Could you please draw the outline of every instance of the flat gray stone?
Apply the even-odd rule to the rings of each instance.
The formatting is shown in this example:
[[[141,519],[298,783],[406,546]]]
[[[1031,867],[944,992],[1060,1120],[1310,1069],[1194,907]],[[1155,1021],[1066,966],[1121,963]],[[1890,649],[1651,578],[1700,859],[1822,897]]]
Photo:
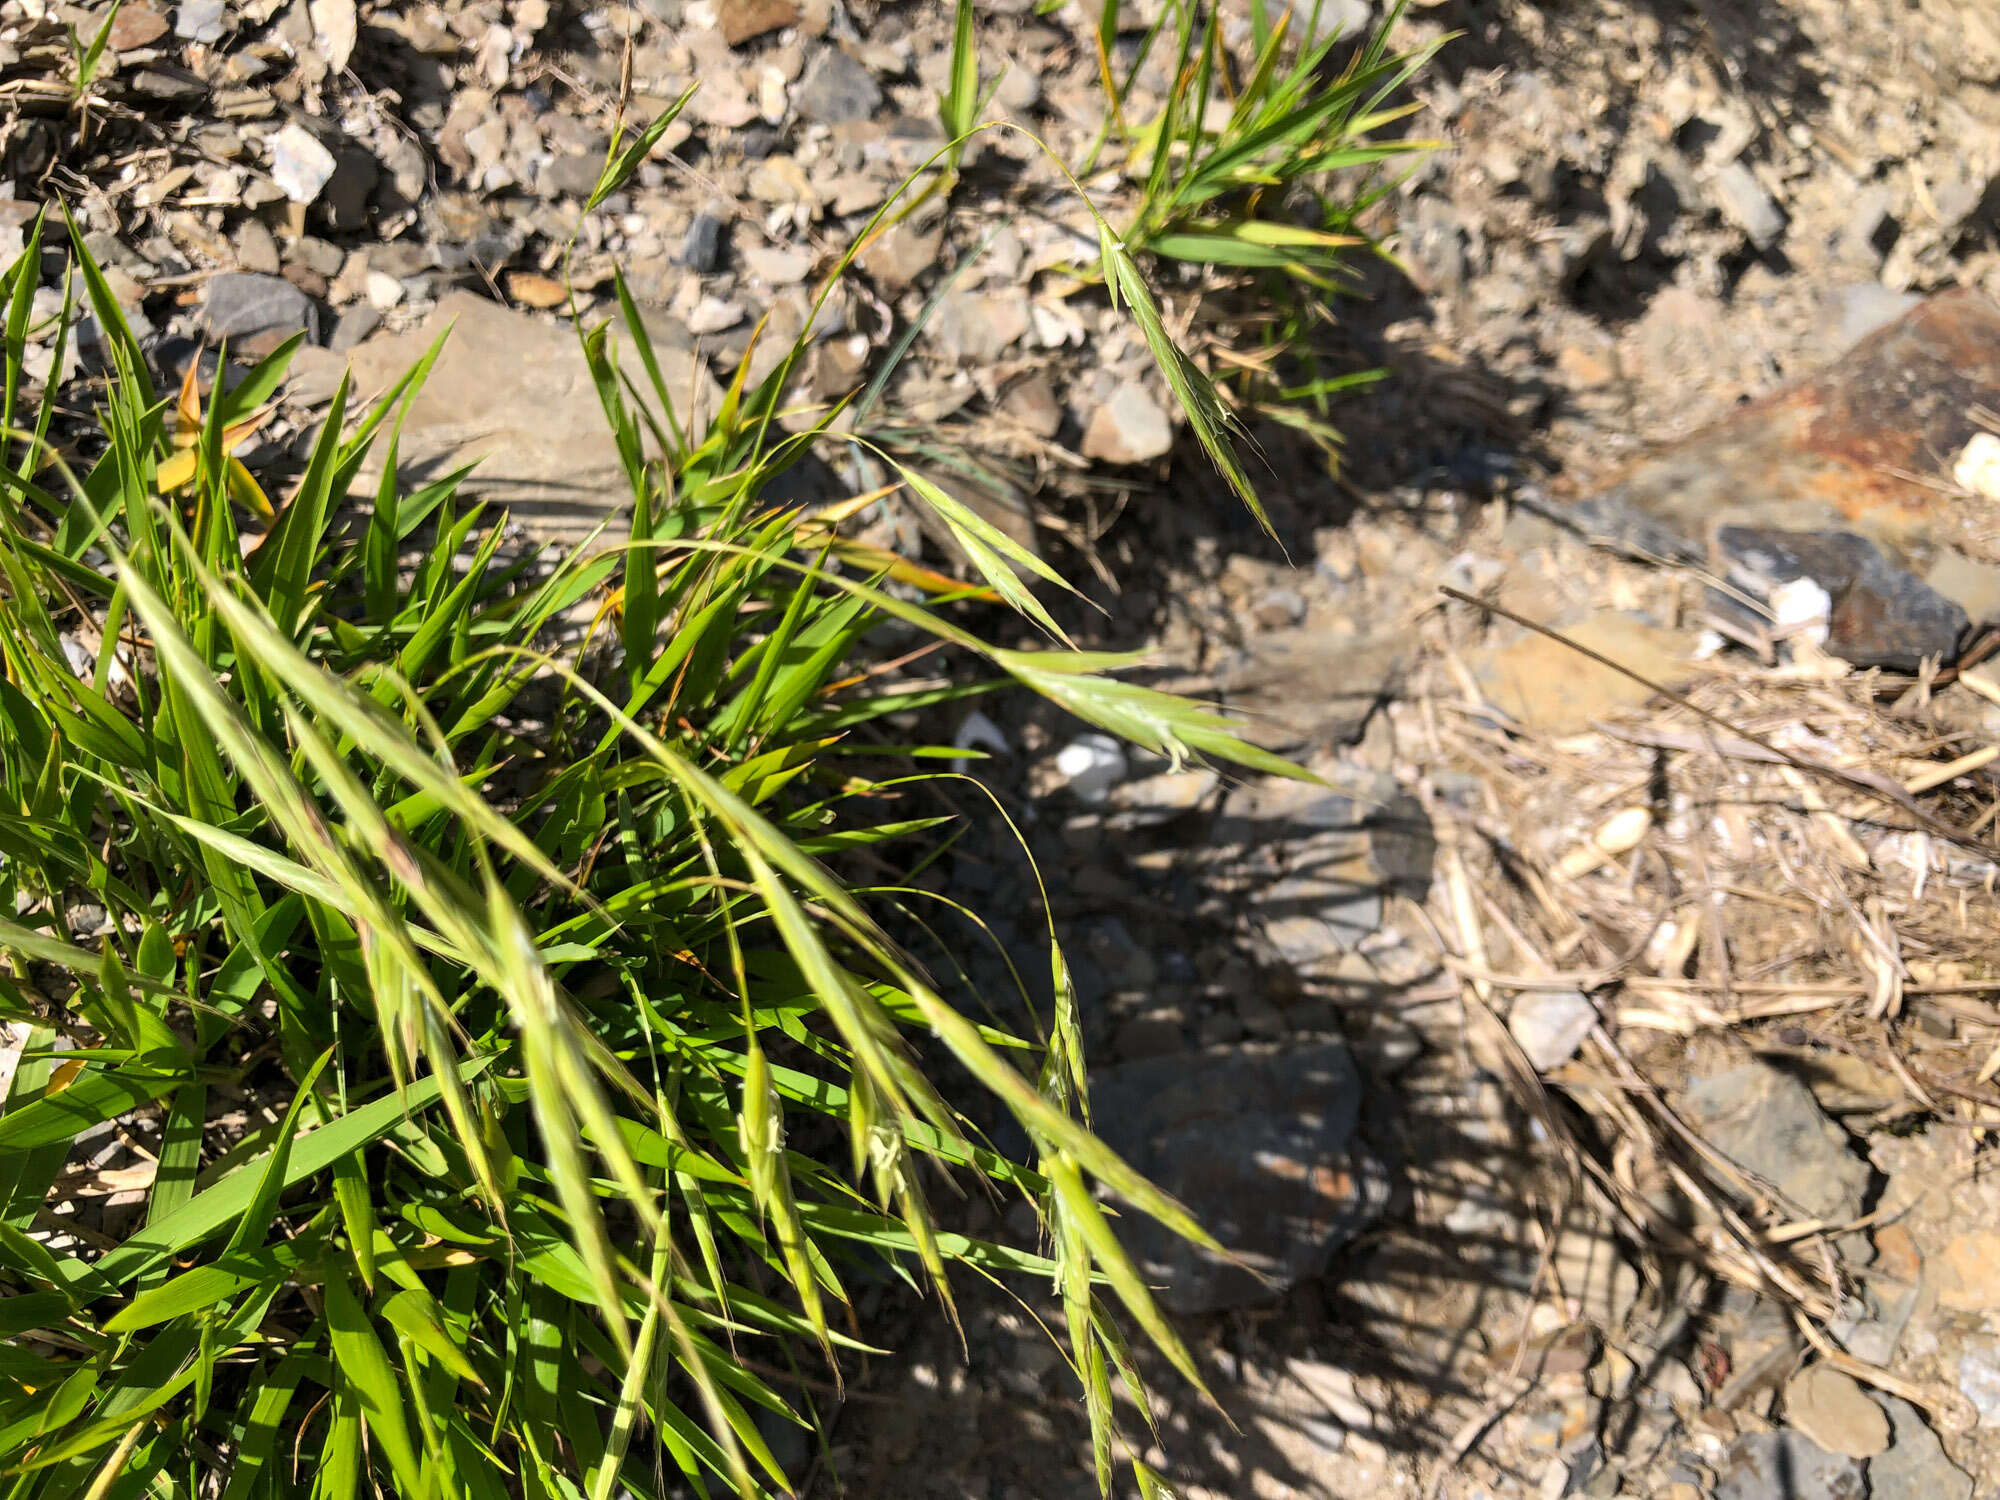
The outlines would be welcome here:
[[[412,366],[448,324],[452,334],[404,423],[399,456],[407,479],[418,484],[477,460],[461,492],[503,506],[534,535],[558,543],[575,543],[630,502],[627,483],[575,333],[569,327],[508,309],[471,293],[457,292],[444,297],[421,326],[405,333],[369,337],[344,358],[329,351],[303,349],[293,368],[292,394],[307,402],[329,396],[344,366],[354,370],[356,400],[373,399]],[[653,341],[668,390],[678,401],[695,388],[694,412],[676,410],[676,418],[699,434],[721,395],[705,366],[696,372],[692,352],[660,329]],[[650,393],[650,382],[631,350],[629,337],[618,340],[633,383]],[[359,493],[371,493],[380,470],[371,468],[356,481]]]
[[[678,263],[699,273],[708,273],[715,269],[719,259],[723,221],[712,213],[700,212],[691,221],[675,258]],[[582,195],[587,197],[589,189]]]
[[[1874,1500],[1894,1500],[1907,1496],[1914,1500],[1972,1500],[1973,1479],[1949,1460],[1939,1439],[1915,1406],[1899,1398],[1878,1392],[1872,1397],[1888,1415],[1893,1431],[1888,1449],[1870,1460],[1868,1475]]]
[[[1870,1492],[1862,1463],[1826,1451],[1795,1431],[1781,1430],[1743,1435],[1731,1445],[1718,1478],[1714,1500],[1864,1500]]]
[[[1760,1061],[1693,1082],[1687,1093],[1690,1122],[1730,1159],[1772,1184],[1810,1214],[1836,1221],[1857,1217],[1872,1174],[1867,1162],[1852,1152],[1850,1138],[1821,1109],[1808,1086],[1793,1075]]]
[[[953,291],[940,299],[927,332],[928,340],[942,356],[956,364],[984,365],[997,360],[1005,350],[1028,332],[1029,320],[1025,295],[1019,289],[1000,293]]]
[[[1324,1269],[1332,1253],[1376,1217],[1387,1195],[1385,1173],[1356,1137],[1362,1091],[1360,1077],[1345,1045],[1328,1043],[1287,1053],[1241,1048],[1134,1062],[1108,1070],[1092,1081],[1093,1120],[1102,1137],[1140,1172],[1178,1199],[1215,1238],[1239,1256],[1242,1264],[1216,1258],[1129,1209],[1117,1222],[1121,1237],[1167,1308],[1188,1315],[1262,1302]]]
[[[834,125],[870,119],[882,102],[882,91],[867,68],[837,47],[829,46],[811,66],[792,98],[797,114],[805,121]]]
[[[256,273],[223,273],[210,278],[205,287],[202,310],[205,329],[211,337],[238,340],[268,333],[288,334],[298,330],[317,331],[318,310],[310,297],[282,277]]]

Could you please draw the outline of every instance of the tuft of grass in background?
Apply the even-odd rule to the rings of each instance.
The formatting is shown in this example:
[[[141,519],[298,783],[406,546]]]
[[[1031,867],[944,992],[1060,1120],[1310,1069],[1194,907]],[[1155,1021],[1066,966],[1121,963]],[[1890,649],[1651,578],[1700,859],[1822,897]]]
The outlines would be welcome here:
[[[940,825],[911,802],[949,747],[896,746],[884,717],[1012,682],[1151,749],[1289,773],[1210,709],[1111,676],[1128,660],[1070,650],[1027,582],[1054,572],[922,475],[897,475],[958,539],[979,578],[960,582],[842,540],[836,522],[767,503],[769,482],[829,435],[838,408],[793,434],[774,421],[798,348],[754,388],[741,367],[704,433],[680,426],[636,307],[616,288],[637,379],[604,324],[582,334],[633,500],[624,537],[535,570],[502,558],[500,517],[460,503],[457,474],[411,490],[397,480],[398,427],[436,351],[366,411],[343,383],[295,490],[274,504],[229,453],[257,425],[296,345],[283,347],[227,392],[163,399],[105,282],[75,233],[71,256],[111,365],[80,474],[49,446],[53,396],[28,413],[21,359],[40,259],[41,225],[0,283],[6,338],[0,453],[0,1013],[28,1035],[0,1123],[0,1467],[11,1497],[543,1496],[785,1491],[759,1421],[804,1422],[761,1373],[862,1348],[849,1288],[885,1264],[952,1310],[952,1273],[1045,1275],[1060,1294],[1106,1492],[1120,1451],[1112,1377],[1138,1393],[1121,1319],[1198,1381],[1191,1359],[1110,1231],[1104,1198],[1210,1244],[1202,1229],[1091,1134],[1075,996],[1051,926],[1048,1016],[1030,1037],[972,1021],[882,923],[894,897],[847,874],[854,853],[915,861]],[[987,1244],[940,1228],[928,1193],[970,1175],[1036,1206],[1046,1253]],[[1106,269],[1219,458],[1233,465],[1214,389],[1171,345],[1143,276],[1106,229]],[[921,634],[987,669],[965,687],[903,692],[860,665],[883,629]],[[131,1229],[106,1235],[73,1212],[97,1147],[128,1139],[146,1200]],[[939,1089],[931,1068],[946,1053],[1013,1115],[1033,1147],[1025,1160],[998,1153]],[[1000,601],[1053,636],[1049,650],[1000,650],[958,618],[965,599]],[[600,199],[658,139],[658,125],[611,152]],[[378,447],[383,476],[364,522],[343,501]],[[1142,1493],[1160,1483],[1126,1448]]]
[[[1220,6],[1175,0],[1161,6],[1121,79],[1111,61],[1124,14],[1121,0],[1102,0],[1096,36],[1108,123],[1090,164],[1114,138],[1123,146],[1122,174],[1133,184],[1134,201],[1121,217],[1115,243],[1144,264],[1178,265],[1199,279],[1200,294],[1249,279],[1259,334],[1256,347],[1220,350],[1235,415],[1252,415],[1296,429],[1335,459],[1342,440],[1327,415],[1332,398],[1380,379],[1382,371],[1328,373],[1315,351],[1335,294],[1352,285],[1354,252],[1383,253],[1364,221],[1403,179],[1391,168],[1417,159],[1440,143],[1393,133],[1420,105],[1401,96],[1443,42],[1400,53],[1389,48],[1401,0],[1365,39],[1321,28],[1320,5],[1251,2],[1249,48],[1239,59],[1226,46]],[[1169,84],[1155,116],[1135,123],[1128,115],[1136,80],[1167,37]],[[1108,253],[1101,274],[1115,299],[1122,283]]]
[[[1419,110],[1417,102],[1391,102],[1436,49],[1391,54],[1387,39],[1402,7],[1398,4],[1337,74],[1331,66],[1337,49],[1354,48],[1356,39],[1334,32],[1292,46],[1293,8],[1284,5],[1273,23],[1262,0],[1252,4],[1254,49],[1241,76],[1235,76],[1222,38],[1219,10],[1182,1],[1161,13],[1175,18],[1172,82],[1159,115],[1129,133],[1128,171],[1140,182],[1140,202],[1123,238],[1133,250],[1195,265],[1277,272],[1324,292],[1336,288],[1348,251],[1371,242],[1359,229],[1361,218],[1395,185],[1378,167],[1434,148],[1435,142],[1384,135],[1385,130]],[[1302,28],[1310,39],[1318,28],[1317,6]],[[1151,38],[1131,70],[1134,77],[1150,51]],[[1121,106],[1131,87],[1130,77],[1117,95]],[[1106,15],[1114,15],[1118,0],[1106,0]]]

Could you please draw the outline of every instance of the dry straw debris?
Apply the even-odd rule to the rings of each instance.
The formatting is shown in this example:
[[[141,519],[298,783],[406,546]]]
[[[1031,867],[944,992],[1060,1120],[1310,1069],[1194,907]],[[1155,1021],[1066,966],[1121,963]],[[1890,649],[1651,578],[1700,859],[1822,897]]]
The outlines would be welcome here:
[[[1781,1299],[1829,1365],[1928,1408],[1947,1427],[1971,1421],[1959,1392],[1916,1384],[1845,1354],[1826,1330],[1854,1288],[1848,1253],[1857,1232],[1891,1224],[1912,1204],[1885,1200],[1867,1213],[1818,1213],[1705,1136],[1688,1104],[1687,1084],[1756,1057],[1889,1080],[1868,1122],[1961,1129],[1967,1165],[1983,1130],[2000,1125],[2000,974],[1992,937],[2000,928],[2000,781],[1978,725],[2000,688],[1977,667],[1928,671],[1913,679],[1851,670],[1796,641],[1784,661],[1758,665],[1737,654],[1692,663],[1643,703],[1610,703],[1582,733],[1535,732],[1485,699],[1461,651],[1490,625],[1492,608],[1462,596],[1428,621],[1428,659],[1416,682],[1432,769],[1425,782],[1442,854],[1429,919],[1461,994],[1474,1059],[1507,1082],[1601,1207],[1653,1257],[1690,1257],[1712,1276]],[[1568,992],[1588,1002],[1577,1047],[1538,1070],[1507,1023],[1547,995]]]

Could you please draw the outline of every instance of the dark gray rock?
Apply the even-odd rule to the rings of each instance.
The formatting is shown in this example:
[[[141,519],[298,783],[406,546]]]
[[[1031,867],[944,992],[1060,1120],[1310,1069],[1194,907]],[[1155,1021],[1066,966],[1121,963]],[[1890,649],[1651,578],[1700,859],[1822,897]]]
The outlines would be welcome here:
[[[754,122],[732,133],[731,142],[747,161],[760,161],[770,156],[780,145],[783,137],[778,129],[767,124]]]
[[[702,274],[713,272],[718,263],[724,224],[721,218],[704,211],[695,215],[684,237],[676,259],[682,266]]]
[[[1782,1430],[1741,1435],[1730,1447],[1717,1481],[1715,1500],[1863,1500],[1871,1493],[1861,1463],[1828,1452],[1795,1431]]]
[[[351,231],[362,228],[367,222],[368,204],[380,179],[380,166],[366,149],[347,144],[335,152],[335,170],[321,191],[317,206],[329,225],[336,230]]]
[[[356,347],[381,324],[382,317],[380,312],[365,302],[359,302],[341,313],[327,346],[336,352],[346,352]]]
[[[310,297],[280,277],[250,273],[225,273],[211,278],[206,285],[202,311],[204,327],[211,337],[237,340],[267,333],[288,333],[304,329],[317,339],[318,309]]]
[[[1385,1172],[1356,1137],[1363,1089],[1347,1047],[1329,1042],[1287,1054],[1246,1048],[1130,1063],[1107,1071],[1092,1082],[1093,1118],[1099,1132],[1127,1161],[1180,1201],[1241,1263],[1221,1259],[1188,1244],[1143,1216],[1129,1211],[1118,1221],[1122,1237],[1148,1280],[1162,1287],[1161,1302],[1178,1313],[1195,1314],[1260,1302],[1323,1270],[1331,1254],[1375,1217],[1387,1196]]]
[[[1808,577],[1830,595],[1827,651],[1856,665],[1915,671],[1926,656],[1951,660],[1971,623],[1965,611],[1889,557],[1879,545],[1850,531],[1793,532],[1764,527],[1726,526],[1717,531],[1717,548],[1733,566],[1734,581],[1761,590]],[[1716,590],[1708,603],[1719,614],[1741,613],[1743,606]]]
[[[1794,1075],[1763,1062],[1755,1062],[1692,1083],[1685,1101],[1690,1122],[1722,1153],[1775,1187],[1809,1214],[1837,1221],[1857,1217],[1872,1176],[1868,1163],[1850,1150],[1850,1137],[1823,1113],[1808,1086]]]
[[[1877,1392],[1873,1397],[1891,1419],[1892,1435],[1889,1448],[1869,1461],[1868,1477],[1874,1500],[1895,1500],[1907,1496],[1914,1500],[1972,1500],[1973,1480],[1948,1459],[1939,1439],[1915,1407],[1902,1399]]]
[[[882,91],[866,67],[837,47],[828,47],[809,69],[792,99],[801,120],[832,125],[867,120],[882,103]]]

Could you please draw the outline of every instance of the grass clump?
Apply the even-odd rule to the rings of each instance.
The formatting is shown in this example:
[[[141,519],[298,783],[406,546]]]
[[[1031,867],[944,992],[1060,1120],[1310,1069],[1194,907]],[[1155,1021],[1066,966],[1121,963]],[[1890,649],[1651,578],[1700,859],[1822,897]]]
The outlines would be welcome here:
[[[1323,352],[1337,320],[1335,295],[1354,287],[1353,254],[1384,252],[1366,223],[1407,175],[1393,171],[1439,145],[1398,132],[1420,107],[1406,89],[1444,41],[1397,52],[1389,44],[1403,7],[1399,0],[1366,37],[1335,30],[1315,4],[1250,1],[1246,44],[1232,52],[1222,7],[1184,0],[1163,4],[1120,77],[1112,62],[1126,9],[1120,0],[1101,0],[1096,42],[1107,107],[1106,126],[1090,163],[1116,142],[1129,199],[1117,216],[1117,244],[1127,257],[1178,280],[1207,306],[1191,323],[1227,326],[1208,351],[1225,372],[1230,415],[1269,422],[1301,433],[1337,465],[1343,439],[1328,417],[1333,399],[1381,379],[1383,371],[1343,369]],[[1135,120],[1130,110],[1139,76],[1157,55],[1168,79],[1155,113]],[[1122,282],[1108,252],[1101,273],[1115,298]],[[1217,458],[1233,487],[1263,516],[1226,459]]]
[[[1396,54],[1387,45],[1400,5],[1362,42],[1329,28],[1322,36],[1317,5],[1306,12],[1303,43],[1292,35],[1297,6],[1281,5],[1274,21],[1262,0],[1251,5],[1252,47],[1239,76],[1222,41],[1220,7],[1181,2],[1161,11],[1160,25],[1173,18],[1172,81],[1157,116],[1128,133],[1129,171],[1140,183],[1139,205],[1123,237],[1134,250],[1195,265],[1278,272],[1324,292],[1336,288],[1348,251],[1371,242],[1359,227],[1364,216],[1394,185],[1378,168],[1436,145],[1384,133],[1421,106],[1394,100],[1436,48]],[[1119,119],[1134,79],[1157,38],[1149,37],[1122,86],[1112,83],[1106,50],[1105,77]],[[1105,0],[1103,25],[1116,35],[1118,0]],[[1337,48],[1353,54],[1338,71],[1333,67]]]
[[[362,412],[343,385],[294,490],[274,505],[230,453],[281,383],[289,345],[222,394],[163,397],[80,238],[71,255],[109,364],[80,473],[51,448],[52,395],[30,413],[21,363],[41,253],[41,229],[0,284],[6,340],[0,475],[0,1014],[28,1033],[0,1124],[0,1463],[11,1497],[588,1496],[785,1491],[759,1420],[801,1421],[762,1372],[860,1347],[849,1287],[884,1261],[951,1307],[951,1271],[1045,1275],[1060,1293],[1105,1487],[1118,1453],[1111,1378],[1131,1369],[1119,1322],[1134,1324],[1192,1379],[1192,1362],[1109,1230],[1102,1196],[1205,1242],[1201,1228],[1091,1135],[1075,998],[1051,929],[1052,1014],[1032,1037],[970,1020],[883,924],[898,895],[850,873],[857,850],[893,860],[937,831],[908,794],[943,752],[895,745],[884,716],[1013,681],[1151,749],[1284,770],[1208,709],[1110,677],[1122,658],[992,647],[957,615],[968,596],[1003,603],[1053,630],[1019,570],[1048,570],[936,485],[906,476],[983,576],[964,585],[844,543],[829,521],[765,503],[768,482],[826,436],[835,413],[792,435],[774,421],[792,360],[752,389],[741,369],[705,434],[679,427],[635,307],[583,339],[632,489],[629,532],[538,573],[502,558],[499,519],[459,501],[457,474],[411,490],[397,480],[397,427],[430,361]],[[1046,1254],[979,1242],[940,1228],[926,1194],[954,1174],[1036,1205]],[[922,634],[988,668],[988,680],[913,693],[860,665],[883,628]],[[1017,1161],[988,1145],[934,1079],[945,1054],[1014,1116],[1033,1148]],[[123,1159],[145,1194],[135,1222],[106,1232],[75,1210],[98,1161]],[[1108,235],[1107,267],[1158,349],[1175,358],[1143,280]],[[378,447],[383,477],[364,521],[342,503]],[[658,129],[614,149],[605,185],[636,164]],[[1184,361],[1169,377],[1199,410],[1215,396]]]

